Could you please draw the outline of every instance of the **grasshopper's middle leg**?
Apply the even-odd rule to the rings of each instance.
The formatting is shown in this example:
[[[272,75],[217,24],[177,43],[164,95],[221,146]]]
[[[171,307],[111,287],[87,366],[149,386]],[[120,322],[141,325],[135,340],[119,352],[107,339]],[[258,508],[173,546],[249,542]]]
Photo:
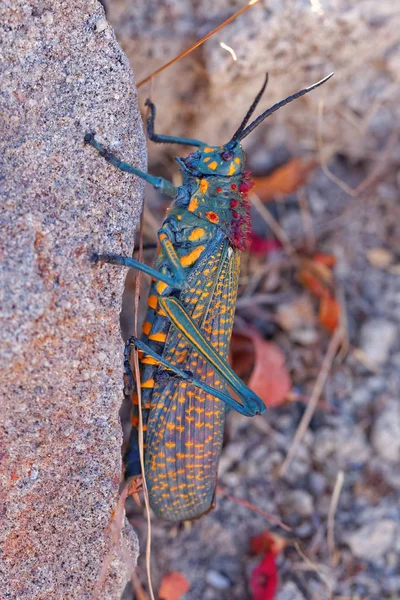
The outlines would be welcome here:
[[[147,274],[157,280],[165,283],[174,289],[181,289],[185,280],[185,273],[180,263],[170,239],[169,240],[170,232],[167,226],[163,226],[158,233],[159,242],[164,251],[166,257],[168,261],[170,270],[173,275],[170,276],[130,257],[125,257],[118,255],[103,255],[93,254],[92,258],[95,263],[99,261],[134,268]]]

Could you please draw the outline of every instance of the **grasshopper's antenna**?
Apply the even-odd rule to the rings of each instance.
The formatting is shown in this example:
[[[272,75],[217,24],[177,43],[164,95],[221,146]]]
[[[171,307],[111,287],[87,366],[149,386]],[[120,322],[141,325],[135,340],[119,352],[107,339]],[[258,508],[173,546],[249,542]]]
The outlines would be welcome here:
[[[242,140],[247,136],[265,119],[273,113],[285,105],[302,96],[313,90],[321,85],[331,78],[335,74],[332,72],[328,76],[316,83],[290,96],[274,105],[263,113],[252,122],[249,126],[244,129],[241,126],[232,139],[236,141],[237,139]]]
[[[232,137],[231,142],[236,142],[237,139],[240,139],[241,134],[248,122],[259,102],[266,88],[268,81],[268,73],[266,73],[264,84],[254,100],[242,122],[237,130]]]

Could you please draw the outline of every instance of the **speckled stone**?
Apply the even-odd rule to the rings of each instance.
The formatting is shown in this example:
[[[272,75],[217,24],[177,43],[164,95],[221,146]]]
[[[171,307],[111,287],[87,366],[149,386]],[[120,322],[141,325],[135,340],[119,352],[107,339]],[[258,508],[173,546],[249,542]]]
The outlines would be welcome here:
[[[2,598],[90,599],[108,551],[111,563],[97,598],[119,599],[137,555],[137,540],[127,527],[113,551],[108,524],[117,502],[121,470],[121,429],[118,416],[122,395],[122,342],[119,330],[119,314],[125,273],[116,267],[91,265],[89,257],[93,249],[130,254],[142,201],[143,184],[134,177],[118,172],[82,142],[85,132],[96,130],[99,139],[136,166],[146,169],[146,150],[132,73],[97,0],[76,0],[66,3],[16,0],[1,9],[3,63],[1,81],[1,155],[3,160],[1,186],[1,311],[0,348],[2,376],[1,391],[1,487],[2,519],[0,532],[3,555],[0,574]]]

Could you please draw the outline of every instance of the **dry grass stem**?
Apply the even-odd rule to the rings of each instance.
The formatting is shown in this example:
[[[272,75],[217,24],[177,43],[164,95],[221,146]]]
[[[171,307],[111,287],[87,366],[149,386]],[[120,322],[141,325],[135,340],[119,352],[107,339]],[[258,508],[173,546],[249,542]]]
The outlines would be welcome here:
[[[124,487],[118,499],[117,504],[113,512],[105,530],[110,532],[111,536],[111,545],[109,550],[102,563],[99,575],[97,579],[95,587],[90,600],[98,600],[107,577],[111,563],[112,563],[114,551],[118,548],[120,542],[121,534],[125,512],[124,507],[128,492],[127,486]],[[123,557],[128,565],[130,558],[128,559],[125,552],[123,552]]]
[[[299,555],[306,564],[307,568],[315,572],[321,580],[325,584],[327,588],[329,593],[328,600],[332,599],[333,590],[331,582],[327,578],[322,571],[321,567],[317,564],[310,560],[304,553],[301,549],[298,542],[294,542],[294,546]]]
[[[279,471],[279,476],[284,476],[307,430],[329,374],[333,361],[343,339],[343,332],[339,326],[332,336],[312,393],[305,412],[301,420],[286,457]]]
[[[313,223],[310,211],[309,203],[305,193],[303,189],[300,189],[297,195],[299,203],[300,210],[305,238],[305,243],[307,251],[310,253],[314,252],[316,244],[316,241],[313,228]]]
[[[225,498],[247,508],[253,512],[255,512],[263,516],[271,522],[282,528],[282,529],[290,533],[291,528],[276,517],[265,511],[264,511],[251,503],[247,501],[228,494],[226,492],[221,486],[217,486],[217,492],[221,493]]]
[[[328,547],[331,557],[331,564],[334,564],[335,552],[334,529],[334,524],[336,512],[341,491],[343,486],[344,480],[344,473],[341,469],[337,475],[337,476],[331,499],[329,509],[327,523],[327,543]]]
[[[221,24],[214,29],[205,36],[199,40],[162,66],[156,70],[148,76],[137,83],[137,89],[152,79],[160,73],[176,62],[180,60],[189,54],[194,50],[200,46],[207,40],[211,37],[216,33],[232,22],[238,17],[250,8],[259,2],[261,0],[250,0],[248,3]]]
[[[144,459],[143,430],[143,419],[141,401],[140,372],[138,353],[136,347],[133,353],[134,367],[136,382],[136,387],[138,396],[139,418],[139,447],[140,461],[142,473],[144,498],[145,503],[147,526],[146,557],[146,569],[151,600],[155,600],[151,578],[151,521],[149,499],[146,480],[145,476]],[[136,275],[135,304],[134,335],[138,336],[138,319],[141,277],[141,273],[139,270]],[[140,227],[139,255],[138,259],[141,263],[143,260],[143,211],[142,213]]]
[[[135,600],[148,600],[148,597],[142,586],[136,573],[136,570],[133,570],[131,574],[131,581],[135,596]]]
[[[396,132],[392,133],[386,146],[385,150],[380,153],[379,160],[371,172],[356,188],[352,188],[331,172],[327,165],[327,160],[324,154],[323,131],[323,111],[324,101],[320,100],[318,107],[318,123],[317,134],[319,155],[321,167],[326,176],[349,195],[354,198],[358,196],[362,192],[381,177],[385,171],[387,165],[387,161],[398,137]]]

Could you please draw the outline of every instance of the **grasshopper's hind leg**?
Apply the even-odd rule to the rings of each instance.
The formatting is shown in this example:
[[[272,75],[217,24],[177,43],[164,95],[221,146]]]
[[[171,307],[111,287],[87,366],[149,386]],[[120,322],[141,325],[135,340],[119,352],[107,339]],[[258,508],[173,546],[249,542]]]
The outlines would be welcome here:
[[[194,377],[190,371],[183,371],[155,352],[145,343],[134,336],[132,336],[129,342],[144,353],[152,358],[160,364],[164,366],[166,370],[188,382],[198,387],[207,393],[223,401],[226,405],[247,416],[252,416],[255,414],[254,410],[249,410],[247,406],[239,403],[238,401],[228,394],[210,386],[202,381]]]

